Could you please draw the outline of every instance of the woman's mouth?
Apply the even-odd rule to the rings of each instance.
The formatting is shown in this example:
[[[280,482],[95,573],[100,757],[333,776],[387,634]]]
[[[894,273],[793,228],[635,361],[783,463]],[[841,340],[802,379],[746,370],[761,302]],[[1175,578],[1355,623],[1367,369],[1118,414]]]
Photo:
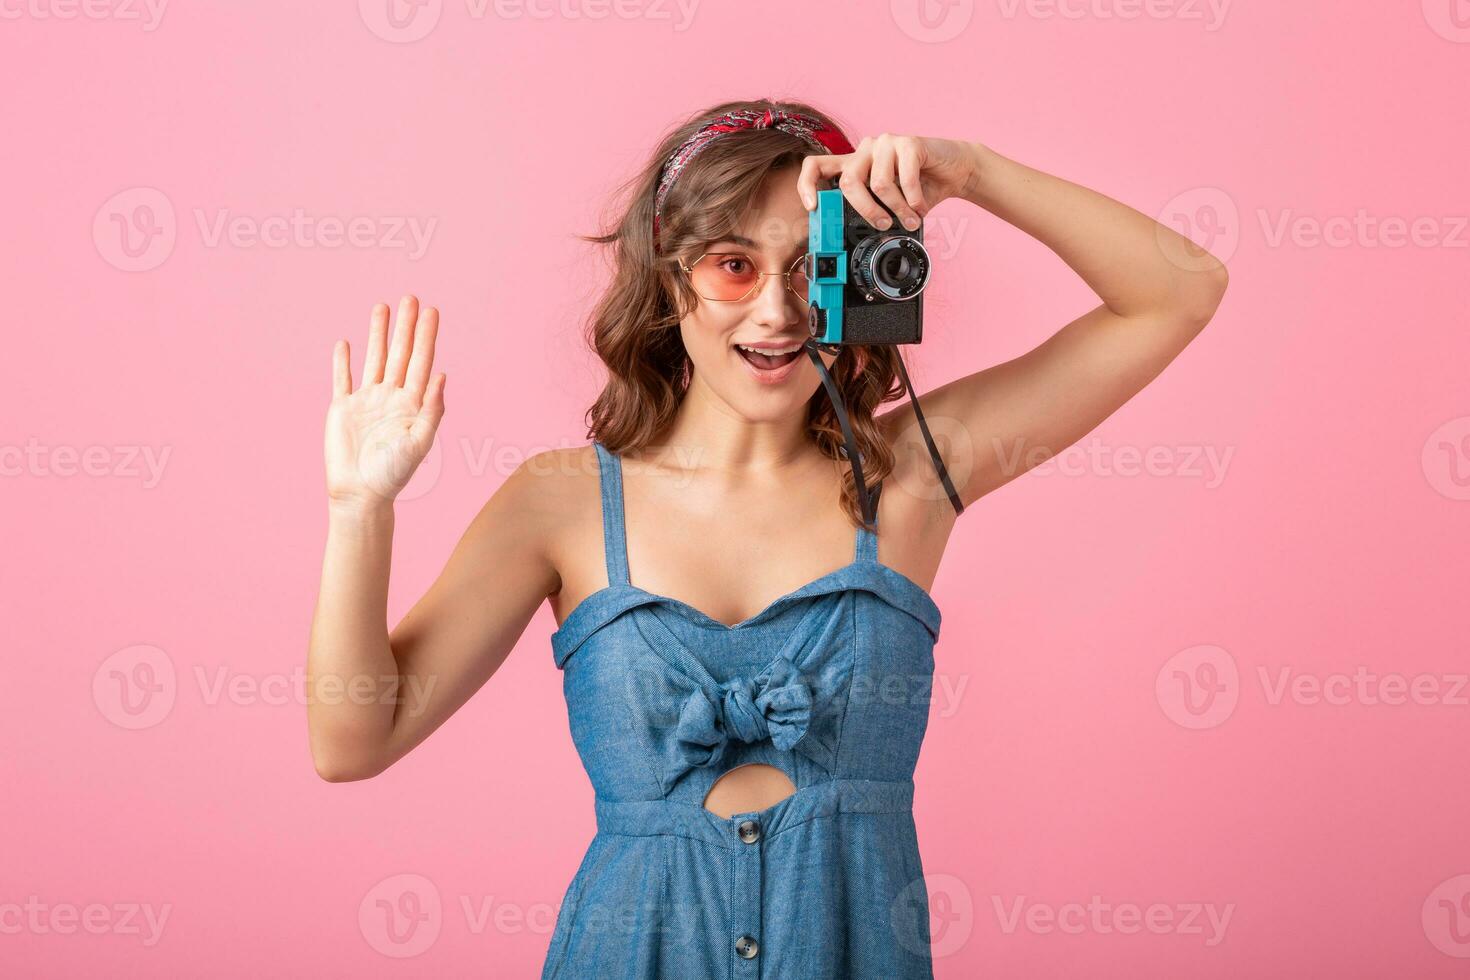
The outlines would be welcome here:
[[[756,380],[768,384],[779,383],[789,376],[802,355],[803,342],[778,346],[762,346],[739,344],[734,345],[736,351],[751,371]]]

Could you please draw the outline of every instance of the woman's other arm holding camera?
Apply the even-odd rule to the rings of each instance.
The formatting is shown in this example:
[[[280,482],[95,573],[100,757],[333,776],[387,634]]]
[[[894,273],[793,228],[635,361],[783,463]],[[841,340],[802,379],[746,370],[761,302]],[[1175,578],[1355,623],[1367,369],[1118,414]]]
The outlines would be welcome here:
[[[430,376],[438,323],[437,311],[404,297],[389,349],[387,306],[374,307],[360,388],[352,390],[349,344],[339,340],[333,353],[333,391],[325,438],[329,523],[320,589],[310,635],[307,669],[309,739],[316,770],[328,781],[349,781],[377,775],[417,745],[466,701],[497,669],[557,580],[545,550],[542,490],[525,465],[510,476],[471,523],[435,582],[390,635],[387,628],[387,601],[395,499],[429,450],[444,409],[444,374]]]
[[[1224,264],[1173,230],[1105,195],[1005,158],[980,143],[885,135],[863,142],[852,155],[809,158],[801,178],[837,176],[844,195],[870,222],[883,214],[871,198],[880,198],[901,219],[924,215],[945,197],[963,197],[1046,244],[1093,289],[1102,302],[1026,354],[939,387],[919,398],[926,417],[952,419],[969,433],[974,464],[955,476],[961,501],[967,505],[1081,439],[1157,376],[1211,320],[1229,282]],[[900,464],[933,469],[906,404],[884,416],[893,431]]]

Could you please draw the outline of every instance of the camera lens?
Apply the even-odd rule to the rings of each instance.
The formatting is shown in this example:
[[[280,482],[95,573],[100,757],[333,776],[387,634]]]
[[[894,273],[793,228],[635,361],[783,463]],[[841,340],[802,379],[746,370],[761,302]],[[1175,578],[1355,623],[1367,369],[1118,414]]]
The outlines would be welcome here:
[[[879,282],[896,289],[901,289],[914,275],[914,265],[902,251],[890,250],[882,255],[876,264],[876,276]]]
[[[853,271],[858,285],[868,292],[878,294],[890,301],[910,300],[924,289],[929,279],[930,267],[929,257],[921,242],[915,238],[902,235],[872,236],[861,241],[853,250]]]

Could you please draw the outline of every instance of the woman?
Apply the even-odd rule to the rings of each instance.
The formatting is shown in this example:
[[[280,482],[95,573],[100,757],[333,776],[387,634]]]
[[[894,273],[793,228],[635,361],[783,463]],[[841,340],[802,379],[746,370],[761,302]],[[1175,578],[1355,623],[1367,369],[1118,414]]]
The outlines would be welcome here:
[[[444,374],[431,375],[438,314],[405,297],[389,345],[387,306],[374,307],[361,384],[353,389],[346,341],[337,342],[326,441],[330,528],[308,662],[313,684],[354,678],[368,696],[312,699],[310,741],[318,772],[332,782],[372,777],[427,737],[493,674],[545,598],[560,624],[550,642],[563,677],[573,738],[596,791],[597,832],[568,888],[550,942],[543,977],[931,977],[928,910],[912,814],[913,771],[924,732],[940,614],[928,592],[959,510],[1085,435],[1156,376],[1212,318],[1228,281],[1221,263],[1147,217],[1105,196],[1009,160],[980,143],[884,134],[852,146],[830,118],[809,105],[760,101],[715,105],[668,134],[637,179],[616,228],[594,240],[613,245],[616,271],[592,319],[591,341],[609,370],[608,384],[588,413],[592,445],[533,456],[506,480],[467,529],[440,577],[390,635],[384,626],[394,499],[430,446],[444,407]],[[1095,290],[1102,303],[1023,356],[947,383],[918,400],[943,446],[936,460],[909,403],[878,414],[880,404],[900,398],[896,346],[848,346],[818,352],[843,401],[877,520],[866,525],[839,418],[809,352],[803,257],[816,190],[830,180],[876,228],[889,228],[888,211],[910,229],[940,201],[957,196],[1022,229],[1050,247]]]

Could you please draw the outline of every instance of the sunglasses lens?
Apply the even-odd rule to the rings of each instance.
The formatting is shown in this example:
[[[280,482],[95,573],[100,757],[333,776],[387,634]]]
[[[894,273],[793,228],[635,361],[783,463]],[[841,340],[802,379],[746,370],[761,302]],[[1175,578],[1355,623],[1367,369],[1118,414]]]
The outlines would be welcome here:
[[[700,258],[692,267],[691,284],[696,292],[704,298],[719,301],[731,301],[740,299],[751,291],[759,278],[759,272],[755,263],[749,256],[736,253],[709,253]]]
[[[802,258],[792,269],[790,278],[792,290],[796,292],[803,302],[807,301],[810,282],[810,256]]]

